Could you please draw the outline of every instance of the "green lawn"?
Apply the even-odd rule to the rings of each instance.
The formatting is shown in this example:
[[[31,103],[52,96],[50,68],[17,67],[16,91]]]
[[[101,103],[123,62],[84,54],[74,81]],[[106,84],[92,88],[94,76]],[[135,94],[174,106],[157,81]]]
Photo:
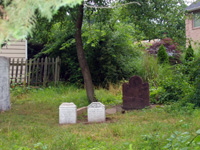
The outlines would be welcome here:
[[[23,150],[36,149],[41,150],[45,149],[50,150],[119,150],[143,149],[146,150],[167,149],[167,143],[169,149],[175,149],[179,145],[179,149],[188,145],[189,149],[198,149],[198,141],[200,141],[199,136],[190,144],[186,141],[191,141],[200,127],[200,110],[191,110],[189,107],[182,110],[176,110],[172,107],[168,106],[162,107],[158,107],[151,109],[145,109],[136,111],[128,112],[124,114],[119,113],[112,115],[107,115],[109,121],[105,123],[99,123],[90,124],[80,123],[73,125],[66,125],[60,126],[58,123],[58,107],[63,102],[74,102],[78,107],[87,106],[88,104],[85,91],[72,86],[62,86],[58,88],[53,87],[44,89],[32,89],[28,91],[20,88],[11,91],[12,110],[0,113],[0,149],[5,150],[15,149],[18,150]],[[98,99],[107,104],[112,105],[120,103],[119,98],[121,98],[121,94],[113,94],[108,91],[100,89],[95,91]],[[85,117],[79,117],[79,120]]]

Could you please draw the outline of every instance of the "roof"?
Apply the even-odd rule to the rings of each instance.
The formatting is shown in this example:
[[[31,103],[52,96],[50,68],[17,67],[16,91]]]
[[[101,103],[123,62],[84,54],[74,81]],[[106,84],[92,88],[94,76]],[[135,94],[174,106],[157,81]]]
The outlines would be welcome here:
[[[199,9],[200,11],[200,1],[196,2],[195,2],[190,5],[185,9],[190,12],[193,11],[198,10]]]

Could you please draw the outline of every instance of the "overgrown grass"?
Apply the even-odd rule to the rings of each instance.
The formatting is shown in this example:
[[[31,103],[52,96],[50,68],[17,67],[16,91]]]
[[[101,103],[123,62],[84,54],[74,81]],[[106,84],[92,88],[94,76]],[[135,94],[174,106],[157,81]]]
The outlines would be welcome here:
[[[77,106],[78,107],[87,106],[88,102],[85,90],[74,85],[63,85],[61,84],[57,87],[50,86],[47,88],[39,88],[35,89],[18,87],[17,86],[13,89],[11,89],[12,99],[12,103],[15,104],[22,104],[26,102],[31,103],[48,103],[49,106],[54,106],[58,107],[62,102],[74,102]],[[114,104],[122,102],[121,93],[113,93],[101,88],[98,89],[94,91],[97,99],[105,104]]]
[[[189,141],[195,136],[195,132],[199,129],[200,122],[199,118],[200,112],[198,109],[194,110],[189,107],[182,111],[175,111],[178,105],[162,107],[157,107],[153,109],[145,109],[136,111],[128,112],[124,114],[119,113],[112,115],[106,115],[112,121],[110,122],[98,124],[99,123],[89,124],[80,123],[73,125],[66,125],[60,126],[58,123],[58,106],[63,102],[74,102],[79,107],[88,105],[85,91],[74,86],[59,86],[58,88],[54,87],[42,89],[32,89],[25,92],[24,89],[16,88],[12,93],[11,99],[12,103],[12,110],[0,114],[0,149],[5,150],[10,149],[19,150],[28,150],[32,149],[45,150],[43,149],[52,150],[109,150],[129,150],[133,149],[135,150],[144,149],[146,150],[165,149],[166,144],[170,146],[170,137],[175,134],[179,137],[178,135],[187,131],[190,136]],[[110,104],[114,104],[119,103],[117,94],[115,95],[105,90],[101,89],[96,91],[97,98],[104,99],[103,102]],[[174,138],[171,145],[178,143],[176,138]],[[190,149],[194,148],[191,143]]]

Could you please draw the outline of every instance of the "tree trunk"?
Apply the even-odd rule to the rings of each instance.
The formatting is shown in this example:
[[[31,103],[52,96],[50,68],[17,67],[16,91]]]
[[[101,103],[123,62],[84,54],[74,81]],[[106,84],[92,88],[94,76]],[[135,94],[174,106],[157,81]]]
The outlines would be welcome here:
[[[97,101],[94,94],[94,89],[90,72],[84,52],[82,40],[81,32],[83,20],[83,4],[79,6],[78,11],[78,17],[76,23],[76,28],[75,39],[76,43],[77,53],[79,64],[81,68],[82,73],[84,80],[84,84],[86,89],[88,100],[89,98],[89,102],[93,102]]]

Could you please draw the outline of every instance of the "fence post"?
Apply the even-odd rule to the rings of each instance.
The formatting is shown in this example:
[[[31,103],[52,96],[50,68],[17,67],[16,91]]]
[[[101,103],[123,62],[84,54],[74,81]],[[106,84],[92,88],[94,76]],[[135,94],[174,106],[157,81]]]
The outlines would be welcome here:
[[[14,57],[12,60],[12,65],[11,78],[11,84],[13,84],[14,78],[13,79],[14,73]]]
[[[54,75],[55,82],[55,86],[57,83],[57,76],[58,64],[58,56],[55,61],[55,77]]]
[[[44,71],[43,84],[43,86],[46,86],[47,78],[47,67],[48,61],[47,57],[45,58]]]
[[[60,79],[60,72],[61,64],[61,60],[58,56],[58,71],[57,71],[58,73],[57,78],[58,83]]]
[[[28,78],[28,86],[30,86],[31,74],[32,61],[32,59],[29,60],[29,64],[28,67],[29,65],[28,70],[29,68],[28,75],[29,73]]]
[[[10,73],[11,69],[9,67],[9,79],[11,79],[11,71]],[[11,58],[9,58],[9,66],[11,66]],[[9,80],[9,83],[11,83],[11,80]]]
[[[51,62],[52,64],[51,58],[48,58],[48,62],[47,75],[47,82],[51,81],[48,79],[50,79],[50,75],[51,71],[50,73],[51,69]]]
[[[32,67],[33,65],[31,73],[31,83],[33,86],[34,82],[34,77],[35,71],[36,59],[34,59],[33,62]]]
[[[16,66],[15,79],[15,83],[17,83],[18,79],[18,73],[19,63],[19,59],[18,57]]]
[[[24,80],[24,88],[26,86],[27,78],[27,68],[28,70],[27,66],[28,67],[27,63],[28,65],[28,61],[29,60],[25,59],[25,67]]]
[[[20,63],[21,61],[20,70],[21,68],[20,73],[20,83],[22,83],[22,79],[23,69],[23,58],[21,58],[21,59]]]
[[[53,57],[52,60],[52,71],[53,77],[52,77],[55,84],[55,78],[54,80],[55,74],[55,62]]]
[[[43,69],[43,59],[42,57],[41,61],[40,74],[40,79],[42,85],[43,77],[42,79]]]
[[[29,85],[27,86],[34,85],[38,86],[41,82],[41,85],[46,86],[49,81],[53,81],[56,86],[59,80],[60,80],[61,60],[59,57],[55,58],[50,58],[46,57],[45,59],[28,59],[30,60],[24,59],[17,59],[11,58],[9,59],[10,65],[10,84],[21,82],[19,83],[23,83],[24,86]]]
[[[38,84],[38,78],[39,66],[39,61],[40,59],[38,57],[36,64],[36,87]]]

